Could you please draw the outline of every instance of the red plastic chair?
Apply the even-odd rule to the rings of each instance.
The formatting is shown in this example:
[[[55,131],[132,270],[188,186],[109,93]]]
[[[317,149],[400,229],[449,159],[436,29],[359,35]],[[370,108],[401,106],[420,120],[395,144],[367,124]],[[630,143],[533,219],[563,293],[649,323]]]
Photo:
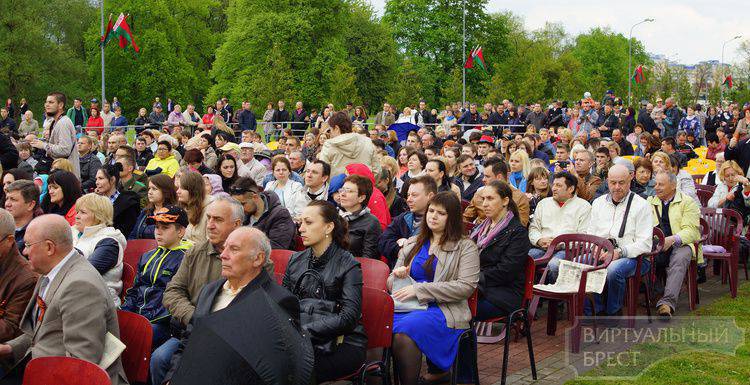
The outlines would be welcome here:
[[[123,258],[124,261],[134,267],[138,266],[139,261],[141,256],[146,252],[155,249],[158,245],[155,239],[134,239],[132,240],[128,240],[127,243]]]
[[[491,336],[493,322],[505,322],[505,332],[502,371],[501,378],[501,385],[505,384],[507,373],[510,333],[510,329],[513,328],[517,330],[516,339],[517,342],[520,331],[517,327],[517,322],[521,322],[525,331],[533,380],[537,379],[533,348],[531,337],[531,324],[532,320],[529,316],[528,310],[533,296],[533,288],[536,268],[535,261],[532,257],[527,257],[527,262],[525,272],[525,288],[521,308],[514,311],[507,317],[502,317],[478,322],[475,328],[477,335],[477,341],[480,343],[493,343],[498,342],[503,338],[503,334],[496,336]]]
[[[274,273],[283,275],[285,273],[290,257],[296,252],[289,250],[277,249],[273,249],[271,252],[270,257],[274,264]]]
[[[654,227],[653,232],[652,251],[638,256],[636,265],[635,274],[627,279],[626,298],[628,322],[629,327],[634,327],[635,323],[635,318],[637,311],[637,300],[643,276],[647,276],[646,285],[645,297],[646,303],[646,307],[649,323],[651,322],[651,290],[654,281],[650,279],[654,268],[654,258],[658,253],[662,251],[664,244],[664,235],[659,227]],[[650,270],[643,274],[640,274],[644,258],[648,258],[650,263]]]
[[[557,317],[557,302],[561,300],[568,302],[568,312],[572,322],[571,351],[577,353],[580,347],[581,328],[580,317],[583,316],[584,302],[588,294],[585,289],[587,275],[591,272],[607,268],[613,257],[614,248],[609,240],[591,235],[579,234],[564,234],[556,237],[552,241],[543,257],[535,261],[536,265],[546,264],[550,260],[560,244],[565,252],[565,260],[571,261],[591,266],[591,268],[583,271],[577,293],[556,293],[534,288],[533,293],[535,297],[550,299],[549,304],[547,322],[547,335],[554,335],[556,331]],[[538,283],[545,283],[549,267],[546,267]],[[604,251],[604,260],[598,259]]]
[[[696,189],[697,195],[698,197],[702,207],[707,207],[708,203],[712,196],[713,196],[714,192],[708,189],[698,188]]]
[[[70,357],[60,357],[41,357],[33,359],[26,365],[24,373],[23,385],[78,385],[82,384],[93,385],[111,385],[109,375],[97,365],[81,359]]]
[[[701,208],[701,217],[706,221],[709,229],[707,238],[704,243],[706,245],[723,246],[726,251],[722,253],[714,253],[704,252],[704,258],[708,260],[717,260],[721,261],[721,269],[722,283],[729,282],[731,298],[735,298],[737,294],[738,276],[739,252],[739,241],[742,236],[743,222],[742,216],[734,210],[728,209]],[[745,274],[747,280],[747,265],[745,262]]]
[[[379,260],[374,259],[357,257],[356,260],[360,263],[363,276],[363,286],[366,287],[384,291],[387,291],[387,280],[390,274],[390,270],[387,264]]]
[[[380,359],[372,360],[368,359],[356,373],[338,380],[343,381],[348,380],[358,384],[364,384],[368,376],[376,376],[381,378],[384,384],[389,383],[391,356],[391,350],[393,335],[393,324],[394,306],[392,297],[385,291],[365,286],[362,290],[362,317],[361,322],[364,327],[367,337],[368,358],[380,356]]]
[[[133,266],[128,263],[124,262],[123,263],[122,279],[123,285],[122,290],[120,296],[120,298],[123,302],[128,290],[133,287],[135,278],[136,276],[136,272]]]
[[[117,313],[120,332],[120,340],[127,346],[121,355],[122,365],[129,383],[146,383],[148,379],[149,364],[151,355],[153,332],[150,322],[144,317],[138,314],[126,311],[118,310]]]

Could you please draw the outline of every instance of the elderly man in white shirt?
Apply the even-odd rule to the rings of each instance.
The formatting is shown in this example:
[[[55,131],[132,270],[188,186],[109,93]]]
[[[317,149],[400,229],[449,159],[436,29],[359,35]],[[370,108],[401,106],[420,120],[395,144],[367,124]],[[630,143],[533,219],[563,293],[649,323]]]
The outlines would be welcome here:
[[[541,258],[545,253],[552,240],[558,235],[574,233],[584,233],[588,227],[591,206],[586,200],[579,198],[575,194],[578,183],[577,177],[566,171],[554,173],[552,188],[552,196],[542,199],[538,204],[529,227],[529,237],[532,247],[529,251],[529,255],[536,259]],[[555,252],[548,264],[549,270],[548,277],[552,279],[556,277],[559,265],[559,260],[565,256],[564,249]]]
[[[254,157],[255,153],[255,146],[251,143],[243,142],[239,144],[240,152],[240,161],[242,164],[238,170],[238,175],[241,177],[251,177],[259,186],[263,185],[264,178],[269,174],[269,170]]]
[[[608,315],[620,315],[626,287],[626,280],[635,274],[636,264],[636,258],[640,255],[651,251],[653,238],[653,215],[648,202],[630,190],[632,176],[627,168],[622,165],[616,165],[610,168],[607,181],[609,189],[609,194],[598,197],[592,204],[588,233],[603,238],[610,239],[615,247],[613,259],[607,269],[607,297],[606,308],[602,302],[601,295],[595,295],[596,310],[598,314],[604,311]],[[650,269],[648,261],[643,260],[641,275]]]

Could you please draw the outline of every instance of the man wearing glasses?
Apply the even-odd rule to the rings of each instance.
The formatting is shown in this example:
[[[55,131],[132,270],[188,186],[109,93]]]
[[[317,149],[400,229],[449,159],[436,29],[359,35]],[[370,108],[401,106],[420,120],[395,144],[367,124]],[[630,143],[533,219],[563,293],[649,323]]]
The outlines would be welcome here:
[[[69,225],[63,217],[56,215],[43,215],[34,219],[28,226],[25,236],[26,243],[24,253],[29,259],[31,269],[41,275],[30,300],[23,313],[20,324],[21,335],[0,346],[0,359],[9,359],[14,367],[0,382],[4,384],[21,383],[26,360],[39,357],[64,356],[79,358],[99,365],[104,352],[107,333],[120,337],[115,305],[101,276],[87,260],[74,249]],[[119,357],[105,369],[113,384],[128,384]]]

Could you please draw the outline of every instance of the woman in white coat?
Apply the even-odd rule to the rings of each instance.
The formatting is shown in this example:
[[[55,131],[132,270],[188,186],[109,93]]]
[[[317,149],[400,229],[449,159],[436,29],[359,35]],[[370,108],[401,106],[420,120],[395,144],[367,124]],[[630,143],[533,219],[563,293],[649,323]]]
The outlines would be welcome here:
[[[282,155],[278,155],[272,159],[272,168],[275,179],[266,185],[265,191],[273,191],[279,198],[281,205],[285,207],[293,218],[297,218],[302,212],[307,202],[305,198],[302,184],[290,179],[291,171],[291,165],[288,159]]]

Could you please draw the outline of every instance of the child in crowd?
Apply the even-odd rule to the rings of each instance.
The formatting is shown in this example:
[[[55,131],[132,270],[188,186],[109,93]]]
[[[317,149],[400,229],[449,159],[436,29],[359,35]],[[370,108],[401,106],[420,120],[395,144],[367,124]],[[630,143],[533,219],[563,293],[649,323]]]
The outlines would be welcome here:
[[[181,207],[169,205],[162,208],[147,219],[148,224],[155,224],[155,237],[158,247],[143,254],[136,268],[136,276],[133,286],[127,292],[121,309],[142,315],[150,321],[153,329],[153,340],[152,349],[156,349],[170,337],[170,315],[167,309],[162,305],[162,299],[166,286],[176,273],[186,251],[193,245],[187,241],[182,241],[188,222],[187,213]]]

